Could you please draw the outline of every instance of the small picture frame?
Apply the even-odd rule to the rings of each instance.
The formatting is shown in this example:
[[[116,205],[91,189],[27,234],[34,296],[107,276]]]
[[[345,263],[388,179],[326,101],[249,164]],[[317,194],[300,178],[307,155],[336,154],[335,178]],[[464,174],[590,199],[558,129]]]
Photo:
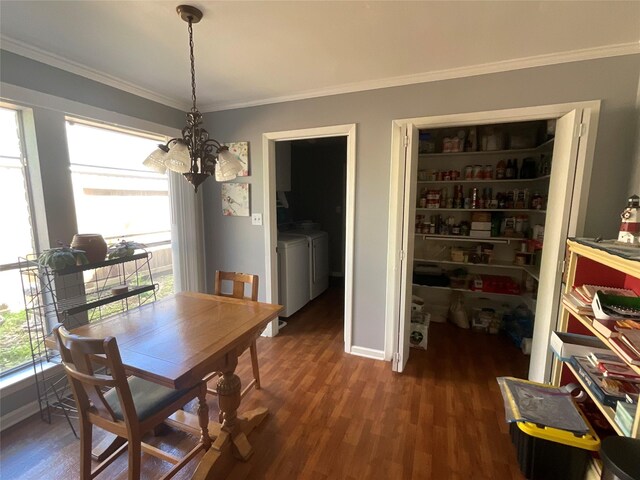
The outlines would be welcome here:
[[[236,175],[240,177],[249,176],[249,142],[230,142],[222,144],[229,148],[229,152],[233,154],[239,162],[243,165],[243,169]]]
[[[222,202],[222,212],[223,216],[250,216],[250,194],[250,184],[246,183],[223,183],[221,188]]]

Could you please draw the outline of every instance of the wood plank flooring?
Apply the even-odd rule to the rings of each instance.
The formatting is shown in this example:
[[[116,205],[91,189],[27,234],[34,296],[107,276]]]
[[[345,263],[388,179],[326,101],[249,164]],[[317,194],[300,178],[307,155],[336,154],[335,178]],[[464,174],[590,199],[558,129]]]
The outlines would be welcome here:
[[[431,324],[428,352],[413,350],[405,374],[393,374],[389,363],[345,354],[343,350],[342,290],[332,288],[292,317],[278,337],[258,339],[262,390],[249,392],[240,411],[262,406],[269,407],[270,415],[250,437],[255,453],[246,463],[238,463],[226,478],[235,480],[344,479],[356,480],[415,479],[522,479],[505,422],[501,397],[495,378],[506,374],[526,378],[527,360],[505,337],[484,335],[462,330],[447,324]],[[2,433],[0,453],[0,479],[78,479],[79,445],[63,418],[55,417],[52,425],[45,424],[36,416]],[[165,435],[148,438],[149,442],[176,454],[187,451],[195,439],[184,433],[172,431]],[[152,479],[169,470],[169,465],[143,454],[142,479]],[[126,479],[127,463],[125,454],[97,478]],[[241,359],[238,371],[244,381],[251,378],[250,358],[247,352]],[[216,399],[210,399],[210,418],[217,419]],[[188,479],[196,464],[174,478]]]

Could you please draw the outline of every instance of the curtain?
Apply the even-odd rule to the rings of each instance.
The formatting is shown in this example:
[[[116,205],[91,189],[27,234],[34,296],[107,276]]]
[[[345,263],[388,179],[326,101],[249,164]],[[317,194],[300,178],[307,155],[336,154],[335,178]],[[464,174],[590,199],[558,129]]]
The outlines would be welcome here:
[[[202,191],[195,194],[192,186],[181,174],[169,171],[169,183],[171,214],[171,229],[174,283],[175,292],[186,291],[205,292],[205,266]]]

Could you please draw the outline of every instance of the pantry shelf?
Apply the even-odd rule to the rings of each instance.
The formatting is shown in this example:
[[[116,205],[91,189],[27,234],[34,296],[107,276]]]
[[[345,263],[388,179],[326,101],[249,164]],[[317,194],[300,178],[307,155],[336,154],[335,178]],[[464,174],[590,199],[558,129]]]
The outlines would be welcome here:
[[[467,295],[478,296],[493,298],[500,298],[519,299],[533,312],[535,312],[536,300],[531,294],[527,293],[514,294],[506,293],[489,292],[478,290],[473,290],[465,288],[457,288],[446,286],[435,286],[413,283],[413,287],[422,288],[426,288],[435,290],[461,292],[467,294]]]
[[[430,234],[417,233],[414,235],[427,239],[452,241],[465,242],[482,242],[500,244],[508,244],[512,242],[525,242],[529,240],[525,238],[505,237],[478,237],[454,235],[442,235]]]
[[[513,263],[500,262],[486,263],[481,263],[461,262],[449,260],[429,259],[414,258],[414,262],[425,263],[451,265],[457,265],[472,268],[474,267],[490,269],[499,268],[524,271],[533,277],[537,280],[539,279],[539,272],[536,267],[527,265],[517,265]]]
[[[502,150],[480,151],[451,152],[431,153],[420,153],[418,158],[452,157],[494,156],[503,154],[506,155],[516,155],[531,153],[538,153],[545,150],[553,145],[554,139],[552,138],[533,148],[523,149],[510,149]]]
[[[500,297],[521,297],[521,294],[499,293],[493,292],[489,292],[478,290],[473,290],[466,288],[457,288],[446,286],[437,286],[418,284],[413,283],[413,286],[418,287],[450,291],[463,292],[468,294],[472,294],[481,296]]]
[[[470,208],[416,208],[416,212],[463,212],[467,211],[472,212],[520,212],[535,213],[546,214],[546,210],[534,209],[519,209],[515,208],[503,209]]]
[[[529,183],[546,180],[550,180],[550,175],[547,175],[529,179],[492,179],[454,180],[418,180],[416,184],[427,184],[435,185],[443,184],[441,185],[452,184],[474,184],[472,185],[498,184],[525,183]]]

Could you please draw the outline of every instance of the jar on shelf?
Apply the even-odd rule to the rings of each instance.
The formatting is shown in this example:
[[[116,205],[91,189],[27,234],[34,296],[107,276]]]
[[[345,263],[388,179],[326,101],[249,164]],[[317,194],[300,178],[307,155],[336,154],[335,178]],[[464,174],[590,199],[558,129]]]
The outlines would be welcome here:
[[[466,165],[464,171],[464,180],[473,180],[473,166],[471,165]]]
[[[542,209],[543,203],[543,199],[540,193],[539,192],[535,192],[532,197],[531,200],[531,209],[535,209],[539,210]]]
[[[432,136],[429,132],[424,132],[419,134],[419,153],[435,153],[435,142]]]

